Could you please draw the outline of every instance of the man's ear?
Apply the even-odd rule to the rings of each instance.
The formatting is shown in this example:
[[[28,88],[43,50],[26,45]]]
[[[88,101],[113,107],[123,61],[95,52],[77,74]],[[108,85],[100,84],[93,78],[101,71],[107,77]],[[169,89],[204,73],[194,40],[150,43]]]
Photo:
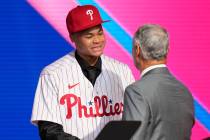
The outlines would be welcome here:
[[[137,57],[140,57],[141,49],[139,44],[136,44],[135,47],[135,51],[137,52],[135,52]]]

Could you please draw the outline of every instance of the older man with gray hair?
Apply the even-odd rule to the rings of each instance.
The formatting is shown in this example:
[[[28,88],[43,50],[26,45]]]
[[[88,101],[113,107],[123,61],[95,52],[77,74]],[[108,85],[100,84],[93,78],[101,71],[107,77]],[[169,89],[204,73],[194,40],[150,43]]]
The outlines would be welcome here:
[[[191,135],[191,130],[194,124],[194,114],[193,99],[191,94],[189,90],[179,81],[170,73],[166,65],[167,59],[167,55],[169,47],[169,39],[167,31],[162,27],[158,25],[151,24],[147,24],[140,27],[136,32],[134,36],[133,43],[133,49],[132,53],[135,65],[141,72],[141,80],[139,80],[127,87],[125,92],[123,120],[132,120],[141,121],[142,124],[134,135],[132,139],[135,140],[189,140]]]

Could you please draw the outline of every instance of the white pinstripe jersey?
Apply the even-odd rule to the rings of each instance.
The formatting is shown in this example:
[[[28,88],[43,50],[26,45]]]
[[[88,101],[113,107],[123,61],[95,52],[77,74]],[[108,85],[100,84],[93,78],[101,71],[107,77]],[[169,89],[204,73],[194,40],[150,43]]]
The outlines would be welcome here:
[[[35,96],[33,108],[31,122],[36,123],[40,120],[48,121],[57,123],[62,125],[65,132],[74,135],[81,139],[88,140],[93,140],[99,133],[105,125],[108,122],[112,120],[120,120],[122,115],[123,103],[123,96],[125,88],[134,81],[132,73],[128,66],[118,61],[103,55],[101,56],[102,64],[102,70],[101,74],[97,77],[94,88],[91,83],[84,75],[82,71],[80,66],[74,56],[75,52],[73,52],[66,55],[43,69],[40,76]]]

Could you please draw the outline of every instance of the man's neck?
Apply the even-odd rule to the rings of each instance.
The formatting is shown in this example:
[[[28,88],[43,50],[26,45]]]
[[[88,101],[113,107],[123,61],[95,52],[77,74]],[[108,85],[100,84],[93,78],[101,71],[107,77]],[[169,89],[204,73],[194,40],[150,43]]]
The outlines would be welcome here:
[[[95,66],[95,65],[97,62],[99,58],[99,57],[90,56],[86,55],[83,55],[77,52],[77,54],[91,66]]]
[[[142,60],[140,70],[141,72],[147,68],[151,66],[162,64],[166,64],[166,59],[162,59],[164,60]]]

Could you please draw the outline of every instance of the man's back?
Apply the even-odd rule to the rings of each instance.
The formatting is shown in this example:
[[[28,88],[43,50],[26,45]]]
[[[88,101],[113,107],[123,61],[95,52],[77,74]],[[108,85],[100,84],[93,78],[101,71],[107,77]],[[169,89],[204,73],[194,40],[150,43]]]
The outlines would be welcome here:
[[[169,72],[167,68],[155,68],[144,75],[141,80],[136,82],[130,86],[126,89],[125,102],[125,106],[123,119],[130,120],[142,120],[142,125],[134,136],[133,138],[136,140],[157,140],[161,139],[166,140],[183,140],[190,139],[191,129],[194,122],[193,99],[190,93],[186,87],[172,76]]]

